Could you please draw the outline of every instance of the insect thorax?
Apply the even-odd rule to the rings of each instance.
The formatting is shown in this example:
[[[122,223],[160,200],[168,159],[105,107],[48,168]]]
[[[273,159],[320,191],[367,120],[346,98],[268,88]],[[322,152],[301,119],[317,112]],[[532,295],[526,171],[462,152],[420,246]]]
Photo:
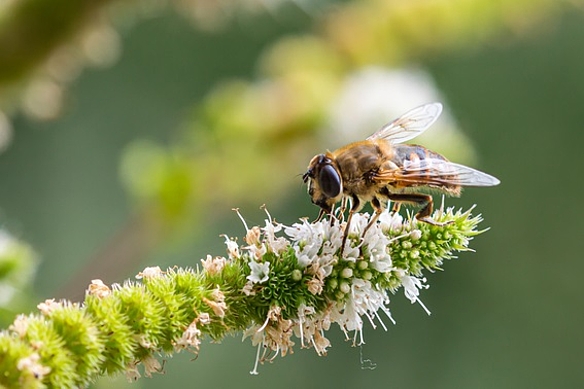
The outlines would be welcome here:
[[[337,165],[345,182],[348,183],[355,180],[361,180],[368,172],[375,171],[379,168],[381,164],[388,156],[384,154],[380,147],[372,142],[365,142],[356,142],[334,152]]]

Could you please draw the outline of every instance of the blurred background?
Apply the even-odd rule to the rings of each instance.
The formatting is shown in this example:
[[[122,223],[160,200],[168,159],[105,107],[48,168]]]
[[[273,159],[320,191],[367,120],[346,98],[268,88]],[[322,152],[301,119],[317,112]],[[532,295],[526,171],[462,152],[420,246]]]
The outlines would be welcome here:
[[[263,203],[278,221],[290,224],[302,217],[316,218],[318,211],[310,202],[300,177],[312,155],[363,138],[409,109],[429,101],[441,101],[447,108],[438,123],[415,141],[500,178],[500,187],[466,190],[461,199],[446,199],[446,205],[467,208],[475,203],[490,230],[471,242],[477,253],[465,253],[445,265],[445,272],[427,275],[431,287],[420,296],[432,316],[397,293],[390,303],[397,324],[386,331],[365,327],[366,346],[353,349],[336,327],[329,332],[333,345],[327,357],[317,357],[312,350],[302,350],[261,367],[259,376],[250,376],[256,350],[238,335],[219,344],[204,343],[199,356],[180,354],[166,361],[165,374],[131,384],[133,388],[182,387],[262,387],[519,388],[580,387],[584,382],[584,300],[579,279],[583,272],[584,202],[580,201],[584,134],[584,2],[576,0],[444,0],[406,1],[205,0],[80,2],[69,0],[15,0],[0,3],[0,317],[5,328],[17,313],[30,311],[47,297],[81,300],[87,283],[99,277],[109,284],[130,278],[146,266],[194,266],[207,254],[224,255],[223,234],[242,237],[245,230],[231,208],[239,208],[249,224],[263,224]],[[99,380],[94,387],[129,387],[123,376]]]

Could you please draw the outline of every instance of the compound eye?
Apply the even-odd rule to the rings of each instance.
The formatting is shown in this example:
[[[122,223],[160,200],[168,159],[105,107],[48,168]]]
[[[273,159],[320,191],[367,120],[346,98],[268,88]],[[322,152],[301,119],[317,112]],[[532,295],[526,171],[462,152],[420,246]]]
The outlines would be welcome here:
[[[318,182],[321,190],[327,197],[332,198],[337,197],[341,192],[341,179],[337,171],[331,165],[327,164],[320,169]]]

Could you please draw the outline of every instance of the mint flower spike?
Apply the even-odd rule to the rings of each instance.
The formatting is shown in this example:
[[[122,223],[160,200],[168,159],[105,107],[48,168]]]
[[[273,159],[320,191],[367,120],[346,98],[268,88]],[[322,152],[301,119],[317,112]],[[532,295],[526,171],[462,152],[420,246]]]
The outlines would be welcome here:
[[[166,367],[163,357],[184,350],[197,354],[204,336],[218,341],[228,334],[243,332],[258,349],[252,374],[257,374],[258,364],[292,352],[297,341],[301,348],[313,348],[318,355],[325,355],[331,344],[324,334],[334,324],[338,325],[353,345],[364,344],[363,323],[367,320],[375,328],[379,325],[386,330],[385,317],[394,323],[389,307],[389,296],[402,288],[406,297],[429,312],[420,300],[420,292],[428,286],[422,272],[441,269],[444,261],[453,258],[456,252],[470,250],[468,246],[473,237],[483,232],[476,229],[482,218],[460,210],[441,208],[432,217],[442,225],[433,225],[386,212],[362,235],[371,217],[365,213],[353,215],[346,246],[340,255],[345,224],[337,220],[310,222],[306,219],[288,226],[275,222],[268,212],[264,227],[248,227],[243,220],[246,232],[243,246],[226,236],[227,256],[207,256],[196,269],[175,267],[164,271],[157,267],[149,267],[136,276],[137,280],[109,286],[99,280],[92,281],[83,304],[50,300],[38,305],[39,313],[18,316],[9,328],[0,332],[0,388],[47,388],[84,387],[101,375],[125,372],[129,380],[162,372]]]

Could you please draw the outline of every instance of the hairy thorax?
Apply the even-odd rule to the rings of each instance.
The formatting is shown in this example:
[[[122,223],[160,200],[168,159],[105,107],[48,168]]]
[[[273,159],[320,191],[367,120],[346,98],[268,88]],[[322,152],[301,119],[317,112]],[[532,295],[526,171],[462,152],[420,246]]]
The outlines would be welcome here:
[[[393,154],[391,147],[385,144],[378,144],[378,142],[364,141],[353,143],[335,151],[333,155],[335,159],[343,180],[344,192],[356,195],[364,199],[370,197],[372,188],[380,185],[371,179],[379,170],[383,166],[388,164]]]

